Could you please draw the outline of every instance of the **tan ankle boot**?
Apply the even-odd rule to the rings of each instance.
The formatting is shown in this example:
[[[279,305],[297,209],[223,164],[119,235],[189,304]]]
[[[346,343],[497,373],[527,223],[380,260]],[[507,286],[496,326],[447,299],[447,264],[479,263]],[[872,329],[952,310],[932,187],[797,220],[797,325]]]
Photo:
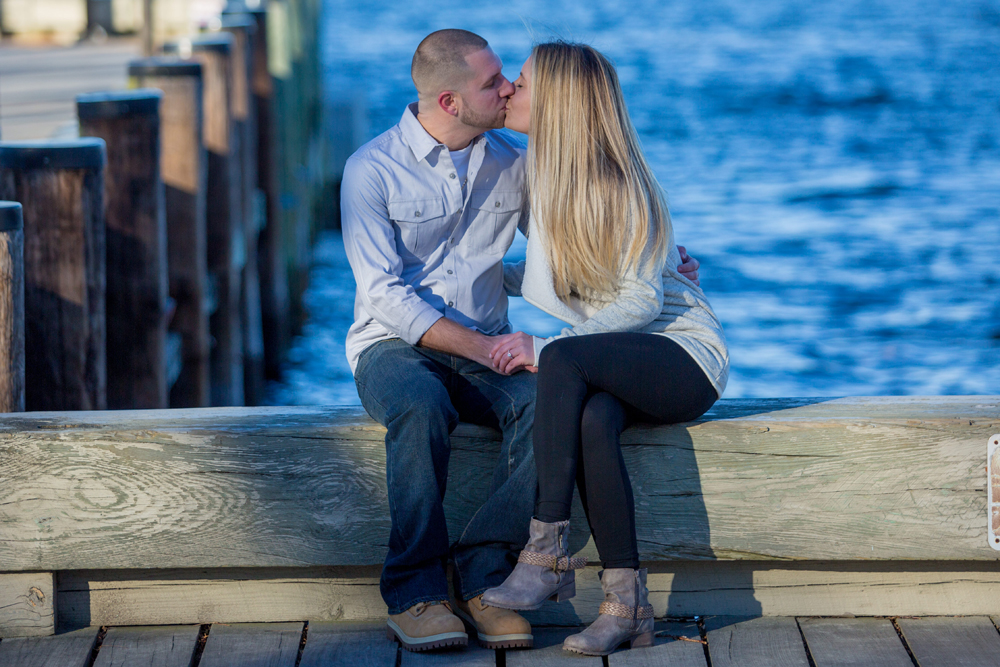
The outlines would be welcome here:
[[[583,632],[568,637],[564,640],[563,649],[587,655],[608,655],[625,642],[630,642],[630,648],[653,646],[654,608],[648,604],[648,590],[646,586],[647,569],[615,568],[603,570],[601,577],[602,587],[605,593],[605,601],[601,604],[599,617]]]
[[[453,614],[450,604],[446,601],[420,602],[400,614],[390,615],[387,625],[387,635],[390,640],[396,639],[406,649],[412,651],[421,651],[449,647],[466,647],[468,638],[463,621]]]
[[[480,645],[489,649],[532,648],[534,640],[529,622],[514,611],[490,606],[483,603],[481,594],[468,601],[455,600],[455,613],[469,626],[475,630]]]
[[[490,606],[516,610],[537,610],[546,599],[561,601],[575,596],[575,576],[573,570],[586,566],[586,558],[569,558],[568,546],[569,522],[545,523],[532,518],[529,529],[530,539],[518,558],[518,562],[514,570],[501,586],[487,590],[483,595],[483,602]]]

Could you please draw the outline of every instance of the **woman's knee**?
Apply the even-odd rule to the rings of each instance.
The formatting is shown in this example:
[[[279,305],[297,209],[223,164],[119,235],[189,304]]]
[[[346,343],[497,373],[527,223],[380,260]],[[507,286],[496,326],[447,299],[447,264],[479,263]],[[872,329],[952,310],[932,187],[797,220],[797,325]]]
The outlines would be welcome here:
[[[542,350],[539,356],[538,363],[539,367],[551,368],[560,367],[572,367],[578,359],[582,357],[584,353],[582,349],[583,343],[583,337],[571,337],[559,339],[547,344]]]
[[[626,424],[626,415],[625,408],[618,399],[611,394],[605,392],[601,392],[589,397],[581,416],[581,435],[585,451],[597,448],[617,448],[619,437]]]

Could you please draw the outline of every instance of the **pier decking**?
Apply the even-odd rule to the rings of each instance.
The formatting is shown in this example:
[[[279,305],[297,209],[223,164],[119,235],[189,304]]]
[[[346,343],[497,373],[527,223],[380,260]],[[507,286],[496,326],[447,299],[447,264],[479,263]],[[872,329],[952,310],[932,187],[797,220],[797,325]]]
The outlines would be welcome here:
[[[698,620],[658,621],[656,643],[652,648],[620,651],[606,658],[580,656],[561,650],[562,639],[580,628],[536,628],[534,650],[496,651],[481,648],[472,640],[465,650],[412,653],[387,640],[381,623],[316,622],[89,628],[43,638],[4,639],[0,644],[0,667],[159,665],[166,667],[315,667],[337,665],[357,667],[478,666],[610,667],[657,666],[672,667],[944,667],[989,667],[1000,665],[1000,637],[996,619],[982,616],[956,617],[860,617],[856,618],[776,617],[748,619],[711,615]]]

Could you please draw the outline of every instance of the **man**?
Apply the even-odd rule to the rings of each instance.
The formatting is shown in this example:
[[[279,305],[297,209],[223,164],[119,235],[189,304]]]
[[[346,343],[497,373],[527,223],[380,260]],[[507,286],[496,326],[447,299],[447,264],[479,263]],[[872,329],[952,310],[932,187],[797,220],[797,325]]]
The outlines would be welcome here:
[[[533,373],[523,372],[508,376],[493,371],[489,355],[492,335],[510,332],[501,261],[519,227],[526,228],[524,143],[502,129],[507,99],[515,89],[502,73],[500,60],[482,37],[463,30],[441,30],[426,37],[416,50],[410,71],[420,100],[406,109],[399,124],[362,147],[347,161],[342,184],[342,217],[345,247],[357,283],[355,321],[347,336],[347,353],[365,411],[386,427],[387,477],[391,532],[379,588],[389,610],[388,633],[410,651],[466,645],[465,627],[449,600],[445,566],[449,555],[454,561],[455,609],[476,632],[480,643],[489,648],[531,647],[533,643],[530,624],[515,612],[482,605],[483,591],[501,584],[514,567],[534,508],[536,480],[531,444],[535,386]],[[487,498],[450,549],[443,509],[450,445],[448,436],[460,420],[498,428],[504,435]],[[696,261],[683,267],[696,280]]]

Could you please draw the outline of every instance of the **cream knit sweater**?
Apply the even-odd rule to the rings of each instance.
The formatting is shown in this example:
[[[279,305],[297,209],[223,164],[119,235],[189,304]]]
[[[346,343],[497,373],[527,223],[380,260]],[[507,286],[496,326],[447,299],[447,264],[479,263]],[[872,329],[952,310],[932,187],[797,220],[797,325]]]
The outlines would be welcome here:
[[[514,264],[504,263],[504,284],[508,294],[524,297],[528,302],[571,326],[548,339],[534,337],[534,352],[536,363],[544,346],[556,339],[571,336],[611,332],[636,332],[663,335],[675,341],[698,363],[721,397],[727,383],[729,367],[729,356],[722,327],[701,289],[685,278],[675,269],[681,262],[671,228],[668,224],[668,255],[663,266],[656,264],[648,253],[641,258],[636,268],[623,276],[617,295],[611,300],[594,295],[584,295],[565,304],[556,296],[542,233],[532,218],[529,224],[526,260]]]

